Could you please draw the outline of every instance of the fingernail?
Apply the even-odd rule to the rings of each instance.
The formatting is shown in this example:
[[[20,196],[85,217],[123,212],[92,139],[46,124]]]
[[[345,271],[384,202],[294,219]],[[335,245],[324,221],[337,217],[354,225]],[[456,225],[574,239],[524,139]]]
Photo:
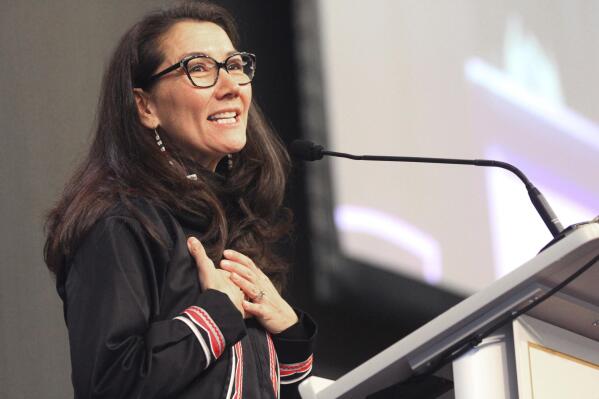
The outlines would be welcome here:
[[[187,244],[189,248],[191,248],[195,245],[196,245],[198,240],[194,237],[189,237],[187,241]]]
[[[226,256],[230,256],[234,254],[234,251],[229,249],[225,249],[227,250],[224,250],[223,254]]]

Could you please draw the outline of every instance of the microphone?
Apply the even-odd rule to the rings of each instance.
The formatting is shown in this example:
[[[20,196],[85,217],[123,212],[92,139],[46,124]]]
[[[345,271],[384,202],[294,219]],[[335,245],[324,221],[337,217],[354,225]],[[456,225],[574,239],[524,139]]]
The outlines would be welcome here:
[[[547,201],[542,194],[517,167],[505,162],[493,160],[477,159],[470,160],[466,159],[441,158],[421,157],[395,156],[357,155],[326,150],[321,146],[307,140],[294,140],[290,146],[290,152],[296,157],[305,161],[313,161],[322,159],[324,155],[351,159],[356,160],[381,161],[447,164],[454,164],[504,168],[515,174],[524,184],[533,205],[554,238],[558,236],[564,229],[561,223]]]
[[[322,159],[324,154],[323,153],[324,149],[323,147],[312,142],[307,140],[294,140],[290,146],[290,152],[296,157],[302,160],[309,161],[313,161]]]

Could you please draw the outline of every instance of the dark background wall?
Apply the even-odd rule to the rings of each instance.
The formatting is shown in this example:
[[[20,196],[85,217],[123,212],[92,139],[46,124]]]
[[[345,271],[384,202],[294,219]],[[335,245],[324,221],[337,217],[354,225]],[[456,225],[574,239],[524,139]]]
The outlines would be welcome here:
[[[72,0],[45,2],[27,1],[4,1],[0,15],[0,181],[2,185],[0,200],[1,221],[0,232],[0,398],[63,398],[72,396],[68,344],[61,305],[54,288],[54,283],[42,260],[44,215],[60,195],[64,183],[82,157],[89,143],[101,77],[109,56],[119,37],[131,24],[148,11],[167,2],[142,0],[80,2]],[[377,306],[375,289],[371,294],[372,301],[341,300],[334,303],[321,303],[314,300],[312,259],[308,217],[309,201],[306,194],[304,165],[296,165],[290,181],[288,203],[294,210],[297,226],[293,239],[285,245],[285,249],[294,262],[287,294],[293,304],[308,310],[320,323],[320,337],[316,351],[316,374],[335,379],[408,333],[457,299],[453,298],[439,305],[447,297],[430,299],[431,306],[424,312],[400,304],[394,309]],[[294,33],[296,4],[292,1],[222,0],[221,4],[231,10],[238,20],[245,49],[255,52],[258,57],[258,71],[254,86],[255,96],[286,143],[303,136],[299,95],[298,64]],[[393,288],[407,297],[423,288],[415,283],[405,281]],[[364,286],[368,290],[368,276],[356,276],[364,279]]]

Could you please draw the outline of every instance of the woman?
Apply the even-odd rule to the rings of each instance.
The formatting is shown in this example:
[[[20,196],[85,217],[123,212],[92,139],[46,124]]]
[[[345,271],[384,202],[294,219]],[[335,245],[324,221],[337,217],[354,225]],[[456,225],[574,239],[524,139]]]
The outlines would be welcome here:
[[[206,3],[187,2],[147,16],[124,35],[114,54],[104,78],[98,114],[98,124],[90,152],[66,188],[61,200],[48,217],[45,256],[48,267],[57,275],[57,288],[63,302],[71,349],[72,377],[76,398],[212,398],[297,397],[297,384],[310,373],[312,362],[311,345],[316,328],[308,316],[291,308],[280,295],[287,267],[274,253],[271,246],[289,230],[289,218],[282,204],[289,158],[278,139],[273,135],[252,98],[251,82],[255,71],[255,56],[239,51],[237,33],[230,15],[222,8]]]

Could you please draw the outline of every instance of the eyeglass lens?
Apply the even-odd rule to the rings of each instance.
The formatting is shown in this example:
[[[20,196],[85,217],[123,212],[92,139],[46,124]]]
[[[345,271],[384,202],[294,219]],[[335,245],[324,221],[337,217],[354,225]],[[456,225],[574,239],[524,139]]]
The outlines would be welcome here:
[[[191,79],[195,85],[200,87],[207,86],[211,86],[215,84],[218,77],[219,70],[218,66],[214,60],[208,57],[200,56],[189,60],[187,64],[187,70]],[[246,84],[250,82],[254,75],[254,59],[250,56],[246,54],[237,54],[227,59],[225,69],[237,84]]]

